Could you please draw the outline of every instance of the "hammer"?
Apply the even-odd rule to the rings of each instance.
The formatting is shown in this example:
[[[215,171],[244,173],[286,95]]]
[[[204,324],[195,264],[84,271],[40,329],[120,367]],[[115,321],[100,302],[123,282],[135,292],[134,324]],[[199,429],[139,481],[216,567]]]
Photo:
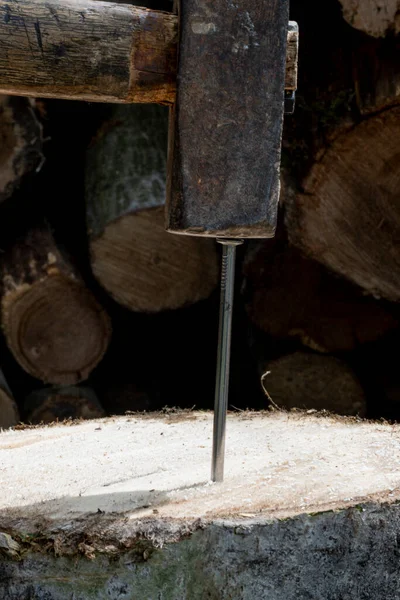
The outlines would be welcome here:
[[[223,481],[226,419],[228,395],[230,340],[236,246],[246,238],[272,238],[276,228],[282,131],[284,110],[293,112],[297,75],[297,24],[288,22],[289,0],[178,0],[175,15],[127,5],[91,0],[0,0],[0,93],[109,102],[156,102],[171,105],[169,134],[166,229],[175,234],[214,237],[223,245],[219,335],[213,436],[212,481]]]

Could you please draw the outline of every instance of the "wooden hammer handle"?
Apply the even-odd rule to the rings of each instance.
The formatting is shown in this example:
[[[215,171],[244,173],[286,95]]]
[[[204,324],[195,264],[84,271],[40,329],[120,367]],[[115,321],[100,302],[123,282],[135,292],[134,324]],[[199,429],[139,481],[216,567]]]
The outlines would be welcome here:
[[[93,0],[19,0],[15,2],[0,0],[0,93],[27,96],[73,99],[90,101],[126,103],[136,102],[170,104],[174,102],[176,89],[176,71],[178,31],[178,23],[176,15],[123,4]],[[288,58],[286,84],[287,89],[294,88],[297,57],[293,50],[298,45],[289,26],[288,37]]]

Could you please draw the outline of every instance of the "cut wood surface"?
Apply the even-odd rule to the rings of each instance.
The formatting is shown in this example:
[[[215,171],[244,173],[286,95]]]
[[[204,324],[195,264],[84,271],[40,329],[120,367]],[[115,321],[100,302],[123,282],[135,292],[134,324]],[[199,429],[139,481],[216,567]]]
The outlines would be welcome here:
[[[168,114],[167,108],[152,106],[117,107],[109,122],[104,124],[89,149],[86,168],[86,198],[92,269],[97,279],[116,301],[133,310],[151,312],[178,308],[208,297],[217,285],[219,271],[216,245],[210,240],[202,240],[171,235],[165,231],[164,216],[166,175],[167,127]]]
[[[130,523],[153,519],[158,522],[171,519],[188,525],[199,517],[206,522],[219,517],[240,517],[244,513],[260,518],[281,517],[351,506],[377,498],[391,500],[399,499],[400,477],[400,447],[396,441],[400,431],[399,426],[361,422],[346,418],[329,418],[291,414],[247,413],[228,415],[227,426],[225,480],[223,484],[209,485],[212,438],[212,414],[184,412],[165,416],[123,417],[68,425],[0,433],[1,484],[0,507],[0,524],[22,518],[33,525],[48,519],[60,524],[88,513],[104,511],[114,517],[131,515]]]
[[[41,165],[42,159],[42,131],[41,126],[34,113],[33,107],[29,100],[22,98],[16,98],[8,96],[0,96],[0,203],[12,196],[13,192],[19,187],[25,175]]]
[[[64,425],[0,433],[0,565],[2,572],[0,595],[10,599],[35,598],[119,600],[124,596],[130,598],[174,600],[178,598],[232,600],[298,600],[302,598],[360,598],[380,600],[397,599],[398,583],[397,539],[400,531],[400,426],[359,421],[349,418],[327,418],[316,415],[243,413],[227,416],[226,478],[223,484],[209,484],[212,435],[212,414],[186,413],[155,417],[106,419],[74,425]]]
[[[18,3],[0,0],[0,44],[3,50],[0,56],[0,92],[14,95],[48,97],[107,102],[150,102],[168,104],[174,102],[176,89],[176,61],[178,37],[178,20],[175,14],[143,8],[152,2],[104,2],[97,0],[69,0],[44,2],[40,0],[18,0]],[[295,33],[288,31],[290,39],[287,67],[287,83],[292,87],[296,68],[294,64]],[[156,2],[157,6],[164,3]]]
[[[343,15],[350,25],[372,36],[378,37],[386,35],[389,31],[397,34],[400,30],[400,0],[340,0],[343,10]]]
[[[34,391],[25,399],[24,406],[25,417],[24,421],[29,423],[36,424],[44,423],[45,424],[68,419],[91,419],[105,417],[105,412],[101,406],[95,393],[91,388],[85,387],[69,386],[59,387],[55,386]]]
[[[302,193],[285,193],[283,197],[286,214],[286,222],[290,241],[310,256],[358,285],[368,293],[394,301],[400,300],[400,157],[398,143],[400,132],[400,108],[396,107],[369,118],[339,136],[314,165],[302,185]]]
[[[289,247],[285,241],[277,239],[273,241],[257,243],[248,248],[243,266],[245,281],[245,300],[247,312],[255,325],[278,340],[299,340],[302,344],[320,352],[339,352],[356,350],[361,344],[375,341],[398,325],[398,321],[391,309],[385,304],[365,295],[362,289],[333,274],[320,264],[302,255],[300,251],[293,247]]]
[[[330,356],[301,352],[296,352],[269,362],[264,366],[265,370],[261,378],[263,390],[274,405],[284,409],[290,409],[294,408],[324,410],[343,415],[358,416],[365,416],[366,410],[365,396],[361,385],[353,371],[343,362]]]
[[[107,347],[110,337],[110,323],[107,315],[87,289],[68,261],[59,251],[49,230],[44,228],[30,231],[26,238],[13,246],[1,259],[1,281],[2,287],[1,320],[7,343],[15,358],[28,373],[46,382],[58,384],[69,384],[84,380],[101,359]]]

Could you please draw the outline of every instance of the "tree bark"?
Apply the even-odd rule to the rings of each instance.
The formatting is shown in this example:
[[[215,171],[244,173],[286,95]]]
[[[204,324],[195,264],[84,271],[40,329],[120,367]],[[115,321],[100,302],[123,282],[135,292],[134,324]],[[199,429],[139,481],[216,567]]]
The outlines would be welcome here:
[[[100,283],[116,301],[134,311],[153,312],[182,307],[208,297],[217,285],[218,275],[217,249],[212,241],[172,235],[164,230],[164,214],[166,175],[167,127],[167,108],[133,106],[116,108],[112,119],[100,131],[88,152],[86,186],[87,216],[90,240],[91,261],[94,274]]]
[[[84,380],[101,359],[107,347],[111,332],[110,323],[107,315],[84,285],[72,266],[57,247],[50,231],[44,228],[31,231],[24,240],[18,242],[2,257],[1,266],[2,299],[1,306],[1,322],[8,346],[18,362],[28,373],[46,382],[57,384],[71,384]]]
[[[400,31],[400,0],[340,0],[343,10],[343,15],[347,22],[355,28],[375,37],[383,37],[390,31],[396,33]]]
[[[15,98],[8,96],[0,96],[0,203],[12,196],[13,192],[19,187],[25,176],[36,168],[40,166],[43,158],[41,151],[42,147],[42,128],[34,113],[31,103],[26,98]]]
[[[258,243],[247,251],[243,268],[245,279],[245,299],[247,311],[253,323],[276,340],[293,341],[297,340],[306,346],[320,352],[341,352],[355,350],[361,345],[378,339],[399,324],[393,312],[386,304],[365,296],[359,288],[335,276],[318,263],[305,257],[295,248],[287,246],[286,242],[279,239],[271,243]]]
[[[343,415],[364,416],[366,411],[366,404],[363,390],[353,371],[341,361],[331,356],[323,356],[311,353],[297,352],[269,362],[261,379],[262,386],[267,396],[276,407],[287,409],[308,409],[325,410]]]
[[[33,424],[48,423],[70,419],[88,419],[101,418],[105,416],[105,412],[99,402],[95,393],[91,388],[74,386],[64,387],[55,387],[57,386],[33,391],[26,399],[24,404],[25,416],[25,421]]]
[[[290,241],[309,255],[345,277],[372,295],[394,301],[400,300],[400,155],[398,145],[400,133],[400,107],[396,107],[364,120],[350,130],[340,135],[313,166],[302,184],[302,192],[296,193],[286,190],[284,201],[286,213],[286,224]]]

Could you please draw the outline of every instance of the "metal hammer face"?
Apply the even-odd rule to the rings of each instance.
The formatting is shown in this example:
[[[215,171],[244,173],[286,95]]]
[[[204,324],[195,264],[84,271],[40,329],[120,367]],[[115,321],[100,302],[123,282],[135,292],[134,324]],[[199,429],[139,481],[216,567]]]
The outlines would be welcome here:
[[[183,0],[179,6],[180,30],[176,102],[171,110],[170,125],[167,207],[167,229],[174,233],[232,238],[259,238],[272,237],[275,231],[279,193],[279,176],[285,89],[286,46],[289,0]]]

